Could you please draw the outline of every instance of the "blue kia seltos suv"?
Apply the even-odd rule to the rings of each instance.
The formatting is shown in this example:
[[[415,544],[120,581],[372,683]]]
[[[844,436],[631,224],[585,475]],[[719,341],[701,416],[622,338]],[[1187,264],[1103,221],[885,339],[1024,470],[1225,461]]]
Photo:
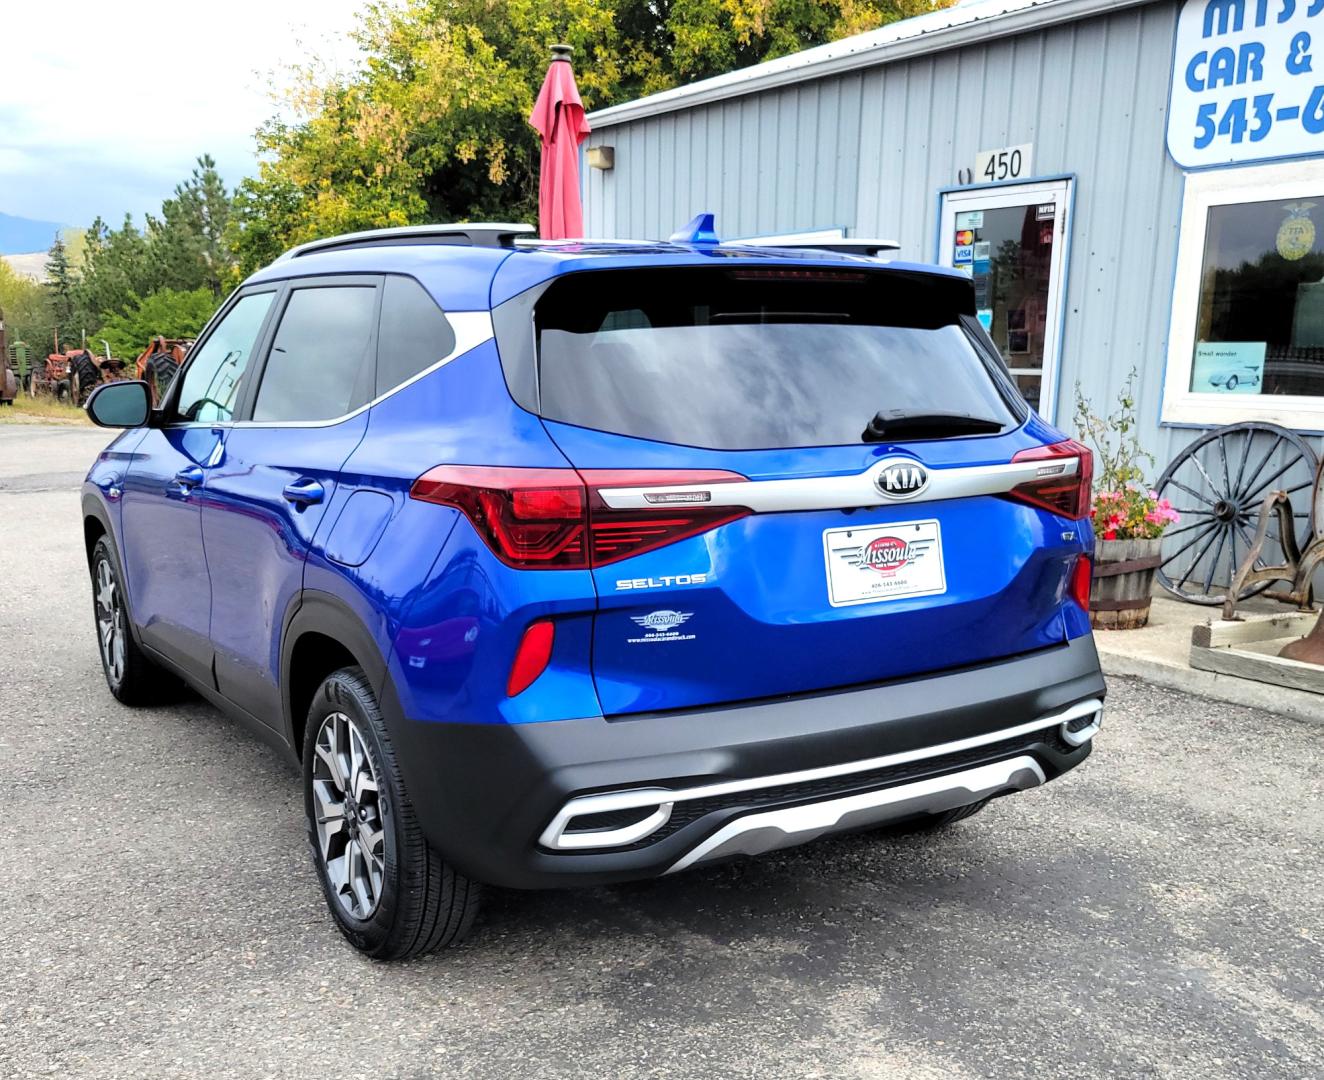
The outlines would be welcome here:
[[[332,916],[356,947],[379,959],[414,955],[461,939],[474,919],[480,883],[529,889],[650,877],[878,824],[942,825],[974,813],[993,797],[1037,786],[1082,762],[1101,723],[1104,687],[1086,613],[1091,571],[1090,454],[1027,408],[976,317],[970,280],[937,268],[817,251],[722,245],[700,231],[666,243],[527,242],[518,226],[431,226],[344,236],[299,247],[247,280],[214,316],[160,402],[143,382],[99,387],[87,408],[98,424],[127,428],[98,458],[83,489],[83,517],[102,660],[111,692],[126,705],[154,701],[182,682],[285,749],[302,769],[311,851]]]

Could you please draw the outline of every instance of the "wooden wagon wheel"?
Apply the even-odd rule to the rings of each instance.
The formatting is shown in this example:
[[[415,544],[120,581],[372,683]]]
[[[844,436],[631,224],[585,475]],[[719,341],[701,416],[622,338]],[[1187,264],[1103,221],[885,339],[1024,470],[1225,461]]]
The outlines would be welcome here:
[[[1299,546],[1304,549],[1312,535],[1312,500],[1317,461],[1313,449],[1296,433],[1269,423],[1245,422],[1209,431],[1183,450],[1166,469],[1156,486],[1159,498],[1168,498],[1182,519],[1164,534],[1158,579],[1163,587],[1181,600],[1206,605],[1222,605],[1236,569],[1250,547],[1262,501],[1271,490],[1284,490],[1290,495]],[[1284,561],[1275,522],[1270,528],[1258,566]],[[1271,582],[1259,582],[1242,591],[1240,600],[1266,590]]]

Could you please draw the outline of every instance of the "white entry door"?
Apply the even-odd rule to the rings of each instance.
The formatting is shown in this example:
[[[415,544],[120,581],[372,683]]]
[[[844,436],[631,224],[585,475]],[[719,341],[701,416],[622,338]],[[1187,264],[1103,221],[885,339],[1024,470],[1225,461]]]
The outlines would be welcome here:
[[[1061,321],[1064,303],[1066,239],[1069,234],[1071,180],[1059,180],[959,190],[942,194],[938,262],[968,274],[974,283],[978,316],[1008,364],[1013,377],[1027,401],[1051,422],[1055,416]]]

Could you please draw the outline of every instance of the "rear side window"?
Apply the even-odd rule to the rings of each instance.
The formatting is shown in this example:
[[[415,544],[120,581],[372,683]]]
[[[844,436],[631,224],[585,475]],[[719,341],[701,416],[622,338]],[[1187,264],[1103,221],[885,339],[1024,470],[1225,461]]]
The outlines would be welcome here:
[[[293,291],[281,317],[262,376],[253,413],[254,421],[317,421],[341,416],[365,402],[371,372],[369,363],[376,303],[376,289],[371,286],[304,287]]]
[[[537,305],[541,412],[547,418],[636,437],[715,449],[749,449],[856,444],[878,412],[967,414],[1008,428],[1019,422],[1008,393],[960,323],[962,314],[972,314],[969,283],[936,276],[895,272],[744,268],[733,270],[631,270],[570,275],[552,284]]]
[[[449,321],[433,299],[415,280],[402,277],[387,277],[384,286],[379,331],[375,396],[384,394],[449,355],[455,345],[455,335]]]

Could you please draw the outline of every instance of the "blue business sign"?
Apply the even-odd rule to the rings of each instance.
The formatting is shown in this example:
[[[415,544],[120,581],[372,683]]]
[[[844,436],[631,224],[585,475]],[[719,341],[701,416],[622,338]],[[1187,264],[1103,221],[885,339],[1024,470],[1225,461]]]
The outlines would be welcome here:
[[[1167,134],[1168,151],[1180,166],[1191,168],[1324,153],[1324,0],[1187,0],[1179,16]]]

